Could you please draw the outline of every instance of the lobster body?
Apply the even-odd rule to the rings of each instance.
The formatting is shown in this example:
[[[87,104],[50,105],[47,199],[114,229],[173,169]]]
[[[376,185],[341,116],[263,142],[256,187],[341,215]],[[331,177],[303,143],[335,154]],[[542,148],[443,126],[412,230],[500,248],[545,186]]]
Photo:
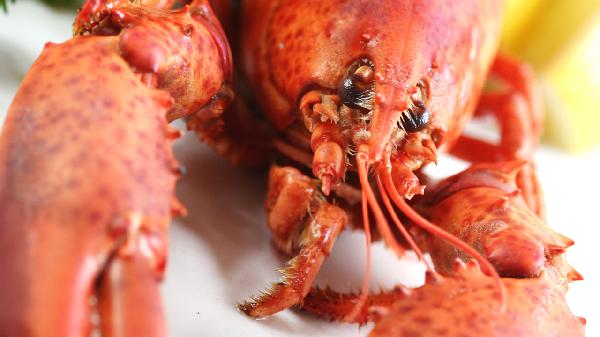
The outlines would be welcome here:
[[[0,336],[83,336],[98,328],[104,336],[164,336],[165,329],[158,286],[164,271],[168,246],[167,231],[172,214],[182,210],[174,198],[174,188],[179,169],[172,156],[171,142],[181,134],[167,125],[168,120],[184,115],[193,120],[218,120],[218,111],[206,111],[224,85],[228,70],[217,46],[218,36],[196,17],[198,10],[210,16],[210,8],[200,2],[173,13],[126,5],[118,6],[104,16],[101,24],[89,28],[106,36],[79,36],[60,44],[48,44],[25,78],[9,110],[0,141],[0,250],[1,282],[0,300],[5,306],[0,312]],[[90,315],[100,313],[100,326],[91,322]]]
[[[335,93],[352,63],[363,58],[368,58],[375,68],[375,86],[374,113],[371,119],[371,136],[370,145],[380,152],[389,137],[401,111],[405,110],[407,98],[414,93],[415,85],[422,80],[428,82],[430,97],[428,108],[434,112],[432,127],[442,130],[443,138],[436,141],[441,143],[454,141],[473,111],[498,45],[501,8],[501,1],[482,1],[462,0],[458,2],[438,1],[349,1],[339,0],[317,1],[277,1],[262,0],[244,2],[242,67],[257,96],[257,100],[269,118],[278,129],[289,127],[299,116],[296,104],[307,91],[318,88]]]
[[[541,201],[532,167],[517,180],[517,168],[531,159],[531,150],[536,142],[542,114],[531,73],[515,61],[497,56],[502,1],[262,1],[244,2],[241,65],[259,106],[281,133],[273,144],[287,165],[310,168],[317,184],[295,168],[273,168],[267,206],[268,224],[273,233],[275,245],[283,252],[296,254],[283,271],[283,279],[260,296],[242,304],[241,309],[252,317],[263,317],[295,304],[335,320],[359,323],[384,316],[373,331],[372,336],[440,336],[444,335],[527,336],[549,335],[582,336],[584,326],[569,312],[564,296],[568,281],[580,278],[561,255],[573,242],[550,230],[539,217]],[[403,253],[398,236],[421,257],[421,249],[430,252],[439,274],[430,270],[427,284],[408,295],[409,290],[368,296],[368,273],[359,295],[341,295],[309,288],[340,227],[333,224],[349,221],[362,221],[368,246],[371,240],[370,221],[374,220],[378,234],[400,257]],[[491,158],[505,162],[482,164],[442,183],[429,193],[412,172],[437,159],[437,149],[453,150],[456,142],[465,159],[475,161]],[[502,126],[502,143],[496,147],[476,140],[471,142],[486,153],[470,153],[462,131],[465,123],[475,113],[482,114],[491,109]],[[504,91],[482,95],[483,84],[491,72],[503,81]],[[456,259],[476,258],[487,276],[474,264],[465,266]],[[402,222],[413,224],[415,228],[420,249]],[[533,324],[521,317],[533,310],[540,321]],[[319,240],[315,228],[331,228],[326,239]],[[426,203],[404,201],[422,193]],[[328,222],[310,214],[323,215],[324,208],[330,210]],[[343,216],[337,206],[341,206],[349,216]],[[397,225],[393,232],[388,222]],[[362,218],[352,216],[358,210]],[[541,302],[544,308],[535,311]]]
[[[305,222],[306,217],[339,200],[351,217],[358,212],[363,219],[352,219],[365,227],[367,246],[371,242],[369,212],[373,213],[378,234],[400,257],[405,249],[396,237],[401,235],[414,250],[415,244],[396,214],[398,210],[436,236],[441,236],[477,257],[490,273],[495,273],[490,264],[472,248],[448,233],[444,233],[413,210],[404,200],[423,193],[424,189],[413,172],[429,162],[436,161],[438,148],[452,145],[458,138],[466,121],[473,114],[498,46],[502,3],[498,1],[462,1],[455,3],[444,1],[364,1],[328,0],[324,1],[248,1],[243,4],[243,20],[241,66],[259,105],[280,133],[274,143],[276,150],[297,165],[311,167],[313,176],[320,182],[320,192],[306,194],[306,183],[300,178],[270,192],[279,207],[268,207],[269,217],[268,223],[275,236],[274,241],[283,252],[292,253],[291,242],[299,242],[299,257],[315,249],[304,245],[308,240],[296,240],[293,236]],[[285,279],[284,284],[301,284],[293,292],[285,286],[276,286],[258,300],[243,304],[241,309],[255,317],[260,317],[302,301],[319,267],[319,263],[312,266],[303,281]],[[303,194],[303,203],[311,206],[308,212],[293,209],[284,202]],[[369,282],[366,275],[362,290],[364,301]],[[392,220],[401,233],[395,234],[387,220]],[[340,215],[339,222],[347,223]],[[318,184],[310,189],[318,191]]]

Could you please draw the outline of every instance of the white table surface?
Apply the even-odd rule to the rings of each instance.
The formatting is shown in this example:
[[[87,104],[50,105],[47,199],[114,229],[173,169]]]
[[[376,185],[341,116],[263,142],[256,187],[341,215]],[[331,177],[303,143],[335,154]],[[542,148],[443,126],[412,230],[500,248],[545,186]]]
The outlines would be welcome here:
[[[276,254],[270,243],[270,236],[265,225],[263,206],[266,182],[264,174],[247,172],[233,167],[212,153],[207,147],[188,135],[175,145],[176,157],[187,167],[187,173],[178,184],[177,195],[189,208],[188,218],[173,220],[169,265],[163,291],[170,333],[173,337],[204,336],[287,336],[366,336],[370,325],[360,329],[354,325],[329,323],[291,309],[262,321],[254,321],[237,312],[234,305],[278,278],[276,270],[286,259]],[[600,296],[598,252],[599,238],[600,149],[580,155],[569,155],[552,148],[541,148],[537,155],[539,174],[546,196],[548,217],[551,227],[575,240],[577,244],[568,251],[568,260],[586,277],[585,281],[573,283],[568,298],[573,312],[588,319],[587,336],[600,336]],[[10,15],[0,14],[0,123],[3,119],[20,80],[47,41],[60,42],[70,37],[73,12],[55,12],[35,2],[20,0],[10,8]],[[358,289],[362,278],[364,259],[363,235],[359,232],[344,232],[319,276],[319,284],[329,284],[341,290]],[[386,288],[400,281],[416,286],[422,281],[422,267],[414,262],[397,261],[381,244],[375,244],[373,259],[373,284]],[[459,167],[442,162],[442,173],[454,173]]]

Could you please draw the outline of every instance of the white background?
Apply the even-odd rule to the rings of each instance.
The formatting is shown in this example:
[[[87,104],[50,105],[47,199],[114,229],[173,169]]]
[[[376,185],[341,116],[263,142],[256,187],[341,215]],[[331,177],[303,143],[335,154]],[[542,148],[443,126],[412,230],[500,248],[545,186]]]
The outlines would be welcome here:
[[[365,336],[371,328],[325,322],[308,315],[290,310],[261,321],[254,321],[237,312],[234,305],[278,278],[276,270],[286,259],[276,254],[270,243],[270,237],[265,225],[263,203],[266,182],[264,174],[237,169],[216,156],[204,145],[196,141],[191,134],[175,145],[176,156],[187,168],[187,173],[178,184],[178,196],[189,207],[189,217],[173,221],[171,232],[171,248],[169,265],[163,289],[170,333],[173,337],[202,336]],[[541,148],[537,157],[540,178],[545,191],[549,223],[556,230],[575,240],[577,244],[568,251],[568,260],[586,277],[585,281],[572,284],[568,297],[573,313],[588,318],[587,336],[600,336],[599,252],[599,239],[600,149],[580,155],[569,155],[552,148]],[[11,6],[9,15],[0,13],[0,123],[3,119],[20,80],[47,41],[60,42],[69,38],[74,13],[52,11],[36,3],[21,0]],[[330,284],[341,290],[358,289],[362,278],[364,259],[363,235],[358,232],[347,232],[342,235],[319,277],[319,284]],[[422,267],[413,262],[399,262],[380,245],[375,244],[373,283],[386,289],[400,280],[415,287],[422,279]],[[437,172],[453,173],[460,168],[443,159]]]

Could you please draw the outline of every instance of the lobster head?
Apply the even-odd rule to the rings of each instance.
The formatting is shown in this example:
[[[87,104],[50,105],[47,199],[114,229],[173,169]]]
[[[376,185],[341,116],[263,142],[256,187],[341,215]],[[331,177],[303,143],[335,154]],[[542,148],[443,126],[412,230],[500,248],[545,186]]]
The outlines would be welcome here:
[[[289,1],[261,1],[250,1],[246,5],[246,19],[251,24],[245,24],[244,64],[248,77],[265,89],[259,98],[271,118],[280,129],[291,123],[296,106],[281,101],[296,103],[307,91],[317,89],[323,92],[337,94],[343,104],[362,113],[354,119],[362,122],[353,125],[353,140],[356,145],[367,144],[370,162],[378,162],[388,144],[399,146],[407,134],[420,132],[422,140],[431,139],[438,145],[452,141],[472,111],[496,47],[500,14],[499,1],[461,0],[457,2],[416,0],[410,1],[331,0]]]
[[[320,184],[323,196],[342,185],[351,162],[356,162],[346,184],[354,185],[360,193],[362,221],[369,246],[370,242],[369,210],[373,215],[377,231],[386,243],[400,255],[403,251],[388,223],[388,219],[392,220],[415,252],[420,251],[396,215],[398,210],[414,223],[471,255],[492,275],[498,277],[490,263],[471,247],[455,237],[442,232],[412,209],[404,200],[424,191],[413,171],[436,158],[438,148],[456,139],[464,123],[473,111],[498,43],[500,1],[461,0],[455,1],[431,0],[254,0],[244,2],[241,62],[246,76],[253,88],[256,101],[283,135],[273,143],[277,150],[297,162],[309,165]],[[368,291],[368,272],[364,279],[360,298],[349,317],[356,317]],[[334,191],[337,196],[348,199],[341,188]],[[349,203],[358,204],[357,198],[350,198]],[[309,146],[312,151],[312,160],[307,153]]]

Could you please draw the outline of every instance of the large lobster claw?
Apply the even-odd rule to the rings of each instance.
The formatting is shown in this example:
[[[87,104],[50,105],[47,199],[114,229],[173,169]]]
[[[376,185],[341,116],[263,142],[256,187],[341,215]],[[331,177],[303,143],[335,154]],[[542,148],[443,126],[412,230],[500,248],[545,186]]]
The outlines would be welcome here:
[[[183,209],[174,198],[174,188],[179,169],[172,156],[171,142],[181,134],[167,126],[168,119],[184,116],[211,124],[202,129],[209,134],[217,133],[210,126],[218,129],[221,107],[229,101],[226,94],[230,72],[229,49],[206,1],[199,1],[176,11],[162,11],[124,3],[111,6],[87,33],[60,44],[48,44],[23,81],[9,110],[0,141],[0,336],[29,336],[64,337],[86,336],[99,329],[103,336],[158,337],[166,334],[158,286],[165,268],[168,241],[167,228],[172,215]]]

